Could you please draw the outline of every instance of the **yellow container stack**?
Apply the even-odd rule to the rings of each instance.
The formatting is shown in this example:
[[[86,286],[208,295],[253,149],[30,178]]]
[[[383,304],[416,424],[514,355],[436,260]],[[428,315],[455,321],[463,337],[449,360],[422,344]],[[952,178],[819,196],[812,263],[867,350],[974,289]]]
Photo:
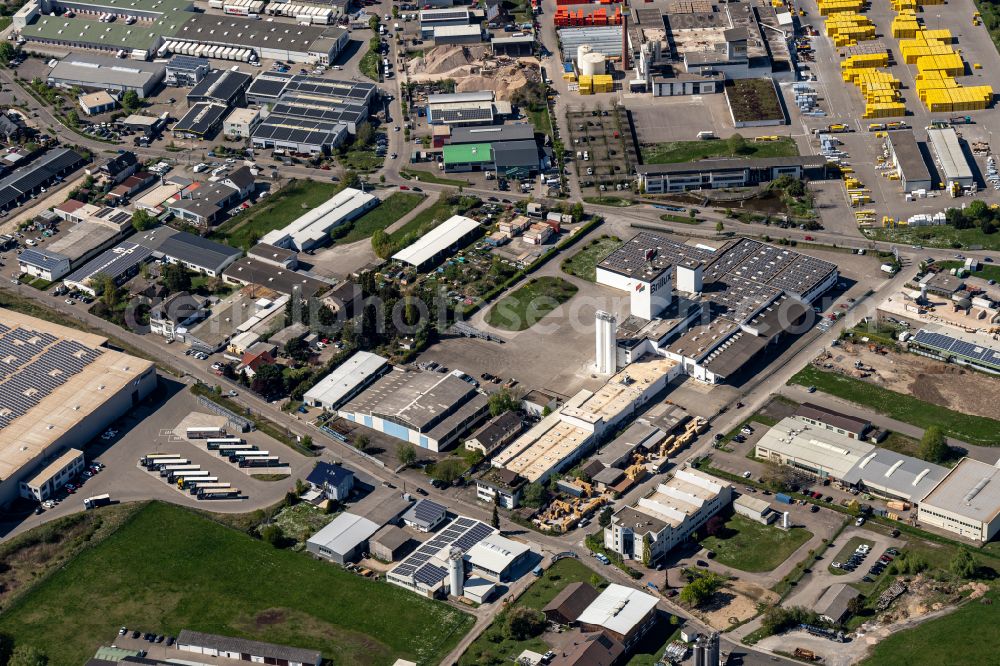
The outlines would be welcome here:
[[[606,75],[593,75],[593,93],[609,93],[613,92],[613,76],[604,74]]]
[[[917,69],[920,74],[932,72],[937,72],[954,77],[961,76],[964,74],[965,65],[962,59],[958,54],[952,53],[947,55],[923,57],[917,59]]]
[[[904,10],[898,14],[893,20],[891,24],[891,32],[893,37],[898,39],[903,38],[913,38],[920,28],[920,25],[913,10]]]
[[[850,46],[860,41],[875,39],[875,25],[866,17],[862,15],[848,12],[831,16],[826,22],[827,35],[832,38],[833,42],[836,47]]]
[[[820,16],[828,16],[840,13],[850,12],[851,13],[860,13],[864,6],[863,0],[818,0],[818,5]]]
[[[579,93],[582,95],[589,95],[594,94],[593,83],[593,75],[579,75]]]
[[[918,6],[917,0],[892,0],[891,4],[894,10],[898,12],[909,10],[915,12]]]
[[[842,73],[844,81],[849,82],[854,82],[857,76],[861,75],[861,70],[888,66],[888,52],[877,52],[879,53],[861,54],[853,55],[841,62]]]
[[[956,112],[980,110],[987,108],[993,98],[993,90],[989,85],[929,90],[926,97],[926,105],[932,113]]]

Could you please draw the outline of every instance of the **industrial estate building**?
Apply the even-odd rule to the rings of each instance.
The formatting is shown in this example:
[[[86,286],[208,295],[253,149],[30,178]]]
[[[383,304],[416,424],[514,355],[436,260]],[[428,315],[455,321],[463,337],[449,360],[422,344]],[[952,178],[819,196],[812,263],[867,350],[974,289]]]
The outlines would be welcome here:
[[[0,211],[5,211],[18,206],[38,194],[42,188],[82,167],[87,161],[73,150],[65,148],[55,148],[49,150],[29,164],[18,168],[0,180]]]
[[[323,203],[300,216],[284,227],[269,232],[261,238],[261,242],[274,246],[301,251],[313,249],[329,241],[330,230],[357,218],[380,203],[379,199],[372,194],[353,188],[345,188]]]
[[[446,256],[445,255],[467,243],[475,235],[482,231],[478,221],[461,215],[454,215],[419,238],[412,244],[392,255],[393,260],[412,265],[420,271]]]
[[[358,351],[305,393],[303,400],[306,404],[333,412],[391,369],[387,359],[369,352]]]
[[[0,355],[8,359],[8,373],[3,382],[4,401],[0,408],[0,505],[5,505],[20,495],[38,500],[48,499],[58,480],[64,478],[80,466],[79,450],[111,423],[132,409],[154,389],[158,383],[153,362],[108,349],[105,338],[47,322],[9,310],[3,310],[0,320]]]
[[[892,164],[903,187],[903,191],[908,193],[920,190],[929,190],[933,188],[934,183],[929,169],[912,130],[896,130],[888,133],[886,144]]]
[[[620,584],[612,583],[606,587],[594,601],[589,604],[575,620],[583,632],[604,631],[628,649],[643,637],[656,623],[658,598],[650,594]]]
[[[182,629],[176,640],[177,651],[227,659],[269,664],[279,664],[283,666],[320,666],[323,660],[322,654],[317,651],[274,644],[254,640],[210,634]]]
[[[166,69],[162,63],[152,63],[86,54],[71,54],[56,64],[49,73],[47,79],[48,85],[69,88],[78,87],[87,89],[113,90],[120,93],[135,92],[141,99],[151,95],[155,88],[164,80]]]
[[[677,470],[670,479],[656,487],[651,494],[638,500],[635,505],[622,508],[612,516],[611,525],[604,529],[604,546],[628,559],[643,560],[644,541],[649,543],[650,561],[657,561],[686,539],[713,516],[729,505],[732,499],[732,488],[731,484],[693,469],[683,468]]]
[[[710,189],[747,187],[769,182],[785,174],[797,179],[802,177],[825,178],[826,170],[826,158],[821,156],[738,159],[709,159],[693,162],[670,164],[649,164],[636,166],[639,184],[647,194],[660,194],[698,189]]]
[[[917,517],[920,522],[946,530],[965,538],[981,542],[989,541],[1000,532],[1000,460],[995,466],[969,458],[963,458],[918,505]]]

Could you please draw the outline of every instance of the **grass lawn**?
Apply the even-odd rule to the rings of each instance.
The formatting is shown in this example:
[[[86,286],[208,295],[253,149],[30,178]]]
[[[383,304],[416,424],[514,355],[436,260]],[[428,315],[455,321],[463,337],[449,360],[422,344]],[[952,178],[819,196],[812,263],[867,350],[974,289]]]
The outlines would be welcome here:
[[[971,444],[999,446],[1000,421],[984,417],[964,414],[859,380],[819,369],[809,365],[792,377],[789,383],[815,387],[829,394],[866,406],[890,417],[923,428],[938,424],[945,434]]]
[[[457,187],[470,185],[469,181],[457,179],[441,177],[430,171],[411,169],[405,169],[401,171],[401,175],[406,178],[434,184],[448,185]]]
[[[604,235],[599,238],[593,240],[585,247],[563,262],[561,266],[564,272],[592,282],[596,282],[596,266],[613,251],[623,244],[618,237]]]
[[[376,35],[369,40],[369,48],[359,62],[359,69],[362,74],[376,82],[380,81],[378,70],[379,64],[379,37]]]
[[[736,120],[742,122],[780,119],[784,119],[784,113],[773,83],[770,79],[742,79],[727,82],[725,86],[725,94]]]
[[[721,536],[710,536],[701,541],[701,546],[716,552],[715,559],[724,565],[749,572],[765,572],[772,571],[789,557],[792,553],[813,536],[808,530],[801,528],[793,528],[788,531],[783,531],[773,525],[765,526],[739,515],[733,514],[725,524],[726,532]]]
[[[991,602],[988,606],[980,601],[969,602],[953,613],[921,624],[911,629],[896,632],[878,643],[868,659],[862,662],[862,666],[914,666],[956,663],[956,650],[960,651],[961,656],[958,660],[964,666],[989,666],[997,663],[997,653],[1000,648],[1000,633],[996,629],[1000,621],[1000,594],[993,590],[983,598]]]
[[[537,110],[529,109],[525,112],[530,122],[537,132],[548,135],[551,134],[551,125],[549,115],[546,107],[542,105]]]
[[[987,250],[1000,250],[1000,233],[988,234],[983,234],[978,227],[958,230],[948,224],[940,226],[916,227],[904,227],[889,229],[876,228],[864,230],[865,235],[872,239],[905,244],[942,248],[970,248],[975,247]]]
[[[606,582],[601,576],[577,559],[565,558],[555,563],[519,597],[515,604],[539,610],[543,607],[568,585],[575,582],[591,582],[591,577],[598,576],[602,585]],[[539,637],[523,641],[517,641],[504,637],[500,627],[495,622],[471,645],[458,662],[460,666],[485,666],[510,662],[509,655],[515,657],[527,648],[543,654],[550,649]]]
[[[75,666],[85,661],[124,624],[175,636],[182,628],[319,649],[332,664],[391,664],[397,657],[436,664],[472,626],[472,617],[442,603],[433,603],[401,588],[364,579],[337,567],[291,551],[277,549],[185,509],[161,503],[150,503],[105,541],[85,551],[0,614],[0,633],[11,635],[18,644],[33,645],[47,653],[51,666]]]
[[[972,276],[987,280],[992,279],[1000,283],[1000,265],[980,263],[980,269],[972,274]],[[946,270],[954,268],[964,267],[964,262],[958,261],[945,261],[941,262],[934,262],[939,266]]]
[[[369,172],[381,167],[385,160],[385,157],[380,157],[376,155],[373,147],[366,147],[362,148],[351,148],[347,150],[342,154],[337,154],[337,160],[344,168],[354,170],[360,172]]]
[[[642,147],[643,164],[661,164],[676,163],[723,157],[732,157],[727,140],[696,140],[688,141],[665,142]],[[747,142],[744,150],[738,157],[750,158],[781,157],[797,156],[799,152],[795,143],[791,138],[781,137],[778,141],[766,142]]]
[[[415,208],[423,200],[424,195],[417,193],[397,192],[392,194],[377,207],[367,212],[359,218],[350,223],[347,232],[335,240],[335,244],[343,244],[355,242],[369,237],[377,230],[386,228]]]
[[[560,278],[546,276],[530,280],[524,285],[495,304],[488,313],[486,319],[489,324],[504,330],[515,331],[526,330],[546,316],[550,312],[570,299],[579,290],[576,286]]]
[[[227,221],[211,234],[211,238],[218,240],[226,240],[230,245],[247,249],[253,244],[254,238],[258,239],[271,230],[282,228],[309,210],[329,200],[338,188],[337,184],[333,183],[304,180],[293,180],[283,188],[249,209]]]
[[[870,548],[874,549],[875,545],[873,541],[857,537],[851,537],[847,542],[829,562],[835,561],[841,563],[848,561],[860,545],[867,544]],[[848,571],[828,565],[828,571],[834,575],[847,575]],[[882,555],[880,553],[876,555],[871,551],[865,562],[869,566]]]
[[[412,234],[418,237],[426,233],[449,218],[454,214],[452,207],[448,202],[449,194],[441,193],[435,203],[424,209],[409,221],[392,233],[393,240],[402,239],[406,236]]]

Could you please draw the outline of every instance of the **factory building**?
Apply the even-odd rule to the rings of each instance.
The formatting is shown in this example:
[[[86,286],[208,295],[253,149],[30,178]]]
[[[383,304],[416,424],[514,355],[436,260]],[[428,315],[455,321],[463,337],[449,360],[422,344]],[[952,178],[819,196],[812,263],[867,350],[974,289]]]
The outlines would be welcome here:
[[[77,170],[85,164],[86,160],[74,151],[66,148],[56,148],[48,151],[28,165],[18,168],[0,180],[0,211],[5,211],[16,207],[38,194],[41,189]]]
[[[636,166],[639,184],[647,194],[662,194],[699,189],[710,189],[748,187],[770,182],[783,174],[797,179],[805,177],[826,178],[826,159],[821,156],[740,159],[709,159],[693,162],[670,164],[649,164]]]
[[[481,233],[481,227],[477,221],[461,215],[455,215],[422,236],[412,244],[392,255],[392,259],[413,266],[420,271],[438,262],[451,252],[456,250],[465,245],[475,236]]]
[[[688,539],[692,533],[720,511],[728,506],[732,500],[732,485],[693,469],[683,468],[677,470],[670,479],[656,487],[651,494],[639,499],[635,505],[622,508],[614,514],[610,525],[604,529],[604,545],[626,559],[643,560],[644,543],[648,541],[651,563],[659,560],[675,547]]]
[[[149,249],[155,258],[159,258],[173,264],[179,264],[190,270],[212,277],[220,277],[227,267],[241,257],[241,250],[190,233],[161,228],[141,236],[136,236],[135,240]]]
[[[359,217],[380,203],[379,199],[372,194],[353,188],[347,188],[335,194],[332,198],[302,215],[283,228],[270,231],[261,238],[261,242],[278,247],[303,251],[311,250],[328,242],[330,231]]]
[[[919,146],[911,129],[888,132],[886,143],[892,164],[905,192],[909,193],[919,190],[931,190],[934,185],[932,177]]]
[[[431,125],[468,126],[477,125],[493,125],[497,114],[496,110],[493,91],[478,91],[473,92],[446,94],[429,94],[426,109],[427,122]]]
[[[178,635],[176,645],[179,651],[226,659],[267,664],[278,664],[282,666],[320,666],[323,660],[322,654],[316,651],[246,639],[210,634],[183,629]]]
[[[488,411],[488,399],[470,384],[454,374],[444,374],[395,368],[345,404],[337,412],[342,418],[432,451],[443,451],[456,443],[459,437],[480,421]]]
[[[186,96],[188,105],[192,106],[199,103],[211,103],[221,105],[228,108],[246,106],[246,92],[252,80],[252,75],[240,72],[234,65],[233,69],[221,70],[212,70],[199,81]]]
[[[919,504],[917,518],[921,523],[934,526],[956,534],[960,537],[986,543],[1000,533],[1000,461],[993,465],[969,458],[963,458]]]
[[[193,87],[207,75],[211,69],[210,62],[207,58],[182,55],[173,55],[166,64],[165,84],[177,87]]]
[[[113,422],[131,410],[154,390],[158,383],[153,362],[108,349],[106,338],[54,324],[10,310],[3,310],[0,320],[0,354],[13,359],[4,386],[4,401],[0,408],[0,506],[7,504],[20,495],[46,499],[46,494],[80,465],[79,451]]]
[[[95,258],[63,279],[63,283],[69,288],[85,292],[92,296],[96,296],[99,285],[95,283],[94,278],[102,276],[109,278],[117,285],[123,284],[139,273],[140,266],[151,258],[152,251],[146,247],[129,241],[125,241]]]
[[[971,167],[966,157],[957,132],[952,126],[945,128],[932,128],[927,130],[928,138],[939,165],[944,187],[954,194],[957,188],[968,188],[974,184],[975,178]]]
[[[214,58],[210,48],[233,49],[249,52],[246,58],[223,58],[249,60],[274,59],[302,63],[329,65],[334,61],[349,41],[349,34],[344,28],[260,21],[247,18],[194,13],[164,44],[171,53],[178,53],[185,42],[208,48],[189,55],[206,55]]]
[[[20,272],[51,282],[56,280],[67,274],[70,270],[70,261],[68,257],[57,253],[42,249],[26,248],[17,257],[18,265]]]
[[[221,128],[223,120],[228,112],[228,107],[213,103],[196,103],[172,126],[171,130],[174,138],[204,140],[214,138]]]
[[[589,604],[575,620],[583,632],[604,632],[622,644],[627,650],[641,639],[656,623],[658,598],[650,594],[625,586],[613,583],[606,587],[594,601]]]
[[[387,359],[369,352],[358,351],[305,393],[303,399],[306,404],[335,412],[340,406],[354,397],[391,369]]]
[[[361,554],[367,550],[368,539],[382,527],[369,519],[345,511],[306,541],[306,550],[313,555],[344,565],[358,559]]]
[[[112,90],[119,93],[134,92],[142,99],[152,94],[155,88],[164,80],[166,68],[163,63],[153,63],[87,54],[71,54],[58,63],[49,73],[47,79],[48,85],[65,88],[79,87],[86,89]]]

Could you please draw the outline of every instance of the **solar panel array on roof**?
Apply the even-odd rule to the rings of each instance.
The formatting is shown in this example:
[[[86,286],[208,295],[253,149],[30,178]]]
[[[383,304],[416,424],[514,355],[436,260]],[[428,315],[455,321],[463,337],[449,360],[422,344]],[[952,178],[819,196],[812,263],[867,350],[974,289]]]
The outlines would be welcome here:
[[[446,511],[445,507],[427,499],[423,499],[414,506],[414,514],[417,520],[424,522],[433,522],[442,513]]]
[[[104,350],[90,348],[76,341],[60,339],[48,333],[22,328],[10,328],[0,324],[0,395],[4,396],[0,407],[0,429],[4,428],[39,404],[48,395],[99,357]]]
[[[229,111],[226,106],[209,102],[200,102],[193,105],[185,115],[173,125],[172,132],[187,132],[198,135],[205,135],[221,123],[222,117]]]
[[[923,346],[941,352],[946,355],[952,355],[964,358],[1000,371],[1000,351],[987,346],[970,342],[942,334],[921,329],[915,335],[911,341]]]
[[[64,281],[83,284],[97,274],[102,273],[113,279],[119,278],[152,254],[152,250],[144,246],[126,241],[111,249],[106,251],[66,277]]]
[[[430,587],[435,586],[446,578],[448,572],[442,565],[446,556],[453,546],[465,551],[496,531],[489,525],[467,517],[459,517],[451,522],[389,572],[389,581],[395,578]]]
[[[50,150],[30,165],[22,167],[0,180],[0,208],[6,208],[27,194],[50,182],[57,176],[76,166],[81,165],[84,161],[80,155],[69,149],[61,148]]]
[[[486,108],[466,108],[462,109],[436,109],[432,112],[435,118],[446,123],[451,122],[462,122],[483,121],[491,119],[493,115],[492,109]]]

